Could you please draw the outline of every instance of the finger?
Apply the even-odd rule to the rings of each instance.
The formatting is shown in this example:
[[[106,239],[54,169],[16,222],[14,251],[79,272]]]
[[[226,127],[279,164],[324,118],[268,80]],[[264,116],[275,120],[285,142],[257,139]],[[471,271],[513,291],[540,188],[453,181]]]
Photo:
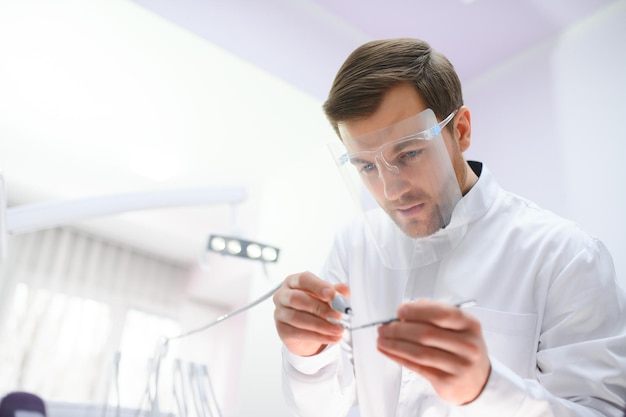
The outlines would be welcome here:
[[[302,290],[308,292],[314,297],[326,302],[330,301],[334,295],[335,289],[332,285],[313,274],[309,272],[302,272],[304,273],[290,275],[286,278],[285,282],[288,287],[292,289]]]
[[[349,298],[350,296],[350,289],[347,285],[343,283],[339,283],[334,285],[335,290],[342,294],[344,297]]]
[[[308,313],[314,316],[325,320],[327,317],[339,318],[340,314],[332,309],[329,303],[314,296],[309,292],[304,290],[287,288],[283,288],[274,294],[274,302],[277,308],[278,309],[285,308]]]
[[[317,354],[328,345],[338,343],[341,339],[341,335],[326,335],[295,327],[288,324],[276,321],[276,328],[281,339],[287,348],[295,354],[302,356],[309,356]]]
[[[342,335],[344,329],[339,326],[328,322],[325,318],[314,315],[304,311],[291,308],[277,308],[274,313],[274,317],[277,324],[285,324],[291,327],[320,335],[335,337]]]
[[[379,338],[378,343],[378,349],[382,352],[399,363],[414,370],[417,368],[431,368],[447,374],[456,374],[472,365],[472,360],[463,354],[425,345],[411,343],[404,340]]]
[[[446,303],[429,300],[418,300],[418,301],[402,304],[398,309],[398,316],[401,320],[413,322],[429,323],[439,327],[457,330],[462,330],[472,325],[471,320],[468,320],[470,316],[458,307]]]
[[[436,388],[441,384],[448,386],[452,385],[451,380],[459,373],[451,372],[447,372],[437,367],[418,364],[401,357],[395,356],[379,349],[382,353],[402,366],[410,370],[419,374],[430,382]],[[439,388],[437,392],[441,391]]]
[[[396,362],[421,375],[429,381],[442,399],[457,404],[463,404],[473,401],[483,390],[489,375],[491,367],[484,342],[481,337],[476,343],[472,349],[454,352],[446,351],[421,345],[414,345],[404,340],[386,339],[379,340],[378,347],[379,351]]]
[[[379,338],[392,340],[403,341],[408,343],[442,350],[459,354],[465,352],[469,354],[474,350],[476,345],[480,343],[481,332],[478,324],[470,326],[466,329],[462,330],[453,330],[439,327],[429,323],[418,323],[402,321],[398,321],[381,326],[378,329]]]

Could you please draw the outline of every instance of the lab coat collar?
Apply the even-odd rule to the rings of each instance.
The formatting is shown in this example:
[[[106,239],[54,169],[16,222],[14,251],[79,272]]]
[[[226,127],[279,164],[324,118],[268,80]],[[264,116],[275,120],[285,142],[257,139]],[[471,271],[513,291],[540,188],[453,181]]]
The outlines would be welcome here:
[[[495,202],[499,187],[489,170],[479,162],[471,161],[470,166],[479,177],[476,183],[460,200],[452,215],[449,225],[445,228],[426,238],[419,239],[415,242],[414,253],[416,259],[420,259],[420,265],[426,265],[440,260],[448,255],[465,237],[469,225],[483,216]]]
[[[456,228],[466,226],[480,218],[488,211],[495,201],[499,190],[499,186],[492,174],[481,162],[473,161],[468,161],[469,165],[479,178],[471,189],[462,197],[453,213],[450,224],[446,229],[454,230]]]

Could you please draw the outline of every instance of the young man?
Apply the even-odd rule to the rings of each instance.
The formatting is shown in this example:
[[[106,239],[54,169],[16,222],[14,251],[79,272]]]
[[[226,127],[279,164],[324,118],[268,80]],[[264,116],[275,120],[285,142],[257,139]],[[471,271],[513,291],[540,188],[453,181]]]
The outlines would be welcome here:
[[[344,416],[358,403],[361,417],[406,416],[622,416],[626,397],[626,296],[616,283],[613,261],[603,244],[574,225],[501,188],[483,164],[465,161],[462,153],[470,147],[471,121],[469,109],[463,105],[460,82],[450,62],[421,40],[393,39],[367,43],[353,52],[339,71],[323,109],[345,147],[338,155],[338,164],[345,175],[357,175],[360,186],[352,189],[363,206],[363,217],[340,232],[320,276],[307,272],[289,276],[274,297],[276,329],[283,343],[283,371],[286,399],[298,416]],[[337,292],[350,299],[352,315],[343,316],[330,305]],[[477,305],[464,309],[455,304],[469,298]],[[369,194],[377,204],[373,209],[363,196]],[[361,325],[395,320],[370,327]]]

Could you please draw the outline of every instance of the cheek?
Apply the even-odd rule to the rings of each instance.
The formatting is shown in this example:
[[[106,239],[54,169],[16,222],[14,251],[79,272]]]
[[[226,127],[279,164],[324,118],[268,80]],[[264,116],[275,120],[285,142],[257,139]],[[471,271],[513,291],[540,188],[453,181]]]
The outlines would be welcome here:
[[[461,185],[464,184],[466,172],[465,171],[465,160],[457,142],[454,141],[447,137],[446,136],[445,144],[447,152],[452,164],[459,188],[463,186]]]

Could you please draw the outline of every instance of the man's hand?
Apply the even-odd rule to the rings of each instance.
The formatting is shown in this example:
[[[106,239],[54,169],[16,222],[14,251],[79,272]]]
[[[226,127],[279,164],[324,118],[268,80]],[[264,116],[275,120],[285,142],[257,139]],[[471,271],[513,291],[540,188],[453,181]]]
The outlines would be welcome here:
[[[339,319],[341,314],[333,310],[329,304],[337,290],[345,296],[349,295],[348,287],[342,284],[334,286],[309,272],[304,272],[288,276],[279,290],[274,294],[273,299],[275,306],[274,318],[278,334],[285,345],[292,353],[302,356],[311,356],[321,352],[328,344],[340,342],[344,329],[326,320],[330,317]]]
[[[378,348],[380,352],[407,368],[419,374],[428,380],[443,400],[459,405],[470,403],[480,395],[488,379],[491,367],[485,342],[483,338],[479,321],[459,308],[439,302],[421,300],[404,304],[398,308],[399,321],[378,327]]]

